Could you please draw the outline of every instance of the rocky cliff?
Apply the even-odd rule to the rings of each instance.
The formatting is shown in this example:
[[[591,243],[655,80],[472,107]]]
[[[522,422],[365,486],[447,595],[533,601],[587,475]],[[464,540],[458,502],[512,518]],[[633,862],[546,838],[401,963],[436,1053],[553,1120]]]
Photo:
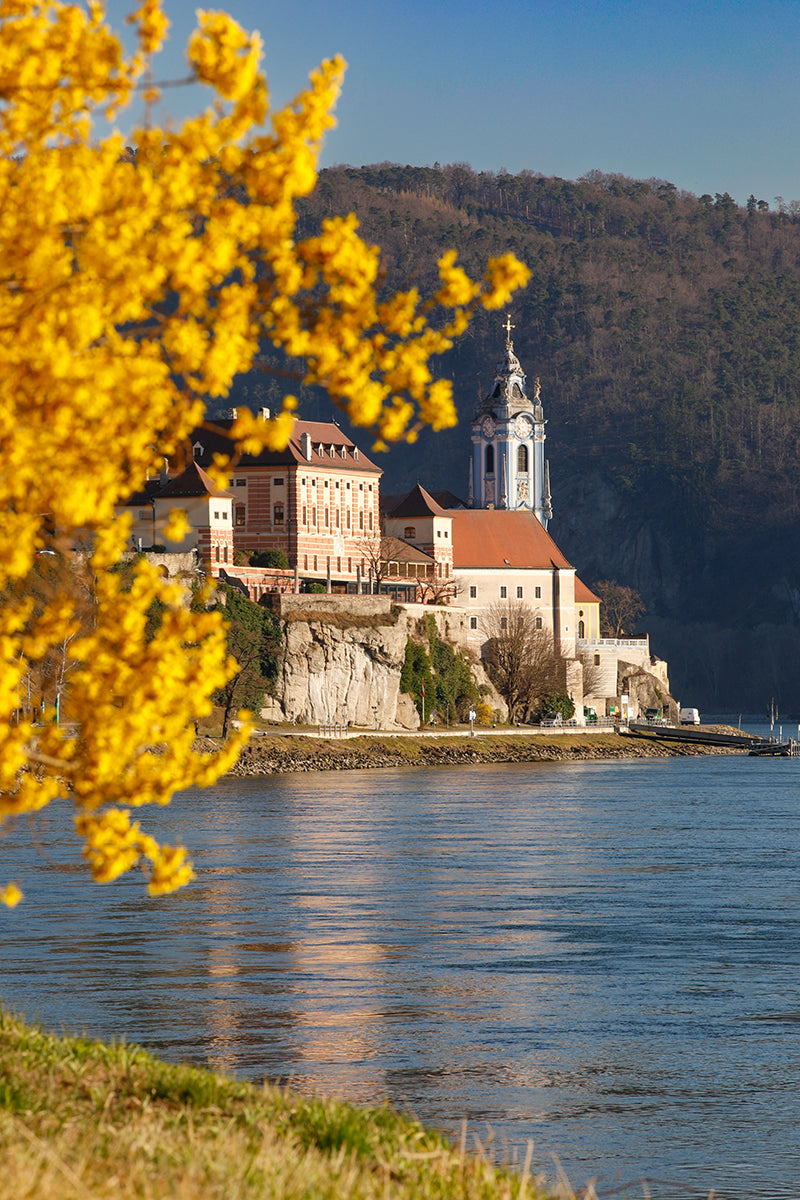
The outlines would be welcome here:
[[[398,690],[409,631],[409,618],[386,597],[366,596],[276,595],[273,609],[283,625],[285,649],[274,698],[261,713],[266,719],[312,725],[352,724],[363,727],[416,729],[420,722],[412,699]]]

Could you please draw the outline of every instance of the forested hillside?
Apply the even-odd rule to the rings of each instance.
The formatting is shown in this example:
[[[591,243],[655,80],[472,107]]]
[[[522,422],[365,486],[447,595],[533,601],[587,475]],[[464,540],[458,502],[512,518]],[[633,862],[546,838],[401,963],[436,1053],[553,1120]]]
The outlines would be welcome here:
[[[717,708],[763,709],[773,694],[786,709],[800,710],[800,572],[796,552],[800,522],[797,469],[800,423],[800,205],[752,198],[740,208],[727,193],[694,197],[661,180],[639,181],[596,173],[575,182],[535,175],[477,173],[462,164],[421,168],[384,165],[325,170],[303,213],[302,235],[311,234],[325,215],[355,210],[364,236],[381,246],[388,287],[434,287],[436,259],[452,245],[466,269],[478,274],[489,256],[511,249],[530,266],[533,279],[512,307],[514,346],[530,381],[540,376],[548,433],[555,515],[551,531],[587,581],[613,576],[643,592],[655,650],[671,660],[675,690],[689,702]],[[393,491],[420,481],[464,495],[470,446],[468,424],[477,396],[488,389],[502,346],[501,315],[486,315],[441,363],[442,373],[454,380],[461,418],[459,429],[392,450],[385,458],[385,488]],[[268,403],[273,383],[246,379],[239,401]],[[324,412],[310,395],[303,402],[308,415]]]

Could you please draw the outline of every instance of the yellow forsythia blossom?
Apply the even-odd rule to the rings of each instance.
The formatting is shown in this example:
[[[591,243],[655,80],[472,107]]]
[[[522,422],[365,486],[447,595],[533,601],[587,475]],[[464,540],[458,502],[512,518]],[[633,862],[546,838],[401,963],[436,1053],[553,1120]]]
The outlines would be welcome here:
[[[212,782],[236,760],[246,729],[217,755],[199,755],[193,746],[195,721],[212,710],[212,695],[235,672],[218,614],[187,609],[183,597],[144,562],[120,574],[129,526],[113,512],[169,455],[178,459],[188,434],[203,421],[206,396],[226,396],[237,373],[249,370],[265,342],[302,361],[302,379],[323,386],[354,422],[384,441],[414,436],[421,422],[442,429],[456,420],[449,384],[434,380],[429,358],[447,349],[477,307],[498,308],[527,278],[527,270],[509,254],[491,261],[482,280],[471,281],[449,253],[439,261],[440,290],[427,299],[412,291],[378,301],[379,251],[361,241],[354,216],[327,220],[316,238],[296,238],[296,202],[315,185],[318,154],[342,80],[343,60],[324,61],[292,105],[271,114],[258,37],[222,13],[201,11],[187,50],[191,71],[209,90],[208,110],[169,129],[149,124],[128,137],[93,135],[93,119],[117,113],[158,74],[153,61],[169,28],[161,0],[142,0],[129,19],[137,32],[138,48],[127,58],[98,0],[0,0],[0,501],[0,822],[60,801],[71,804],[91,873],[109,881],[139,862],[155,895],[183,885],[193,874],[182,847],[161,847],[130,818],[130,808],[168,801],[176,790]],[[240,449],[282,448],[290,437],[295,401],[290,396],[270,423],[240,417],[235,430]],[[7,884],[0,901],[11,906],[21,898],[17,885]],[[176,514],[168,532],[178,538],[185,524]]]
[[[14,908],[23,897],[23,893],[16,883],[10,881],[0,892],[0,903],[9,908]]]

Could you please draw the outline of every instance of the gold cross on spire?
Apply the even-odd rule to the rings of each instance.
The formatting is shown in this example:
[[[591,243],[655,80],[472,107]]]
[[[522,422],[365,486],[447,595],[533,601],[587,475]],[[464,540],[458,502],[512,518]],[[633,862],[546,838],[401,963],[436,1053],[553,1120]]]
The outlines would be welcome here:
[[[511,343],[511,330],[516,327],[511,323],[510,318],[510,314],[507,314],[507,320],[503,328],[505,328],[507,336],[507,344],[510,345]]]

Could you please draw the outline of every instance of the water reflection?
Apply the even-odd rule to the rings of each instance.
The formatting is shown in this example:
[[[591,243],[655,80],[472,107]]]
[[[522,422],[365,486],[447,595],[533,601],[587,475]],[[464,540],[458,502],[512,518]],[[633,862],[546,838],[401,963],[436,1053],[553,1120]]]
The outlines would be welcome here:
[[[772,1198],[793,1195],[799,1164],[794,1130],[800,1118],[800,987],[797,762],[714,759],[690,761],[337,774],[226,782],[212,793],[188,794],[155,818],[164,839],[181,830],[200,869],[197,883],[171,900],[147,901],[137,879],[93,891],[74,873],[75,851],[55,819],[41,835],[47,859],[6,844],[6,874],[24,873],[28,901],[0,925],[2,992],[6,1003],[54,1026],[143,1041],[164,1053],[255,1078],[276,1077],[369,1103],[388,1099],[458,1133],[463,1116],[481,1138],[486,1122],[515,1148],[534,1138],[539,1161],[558,1151],[576,1184],[599,1173],[607,1191],[617,1177],[678,1180],[651,1186],[653,1196],[685,1196],[691,1187]]]

